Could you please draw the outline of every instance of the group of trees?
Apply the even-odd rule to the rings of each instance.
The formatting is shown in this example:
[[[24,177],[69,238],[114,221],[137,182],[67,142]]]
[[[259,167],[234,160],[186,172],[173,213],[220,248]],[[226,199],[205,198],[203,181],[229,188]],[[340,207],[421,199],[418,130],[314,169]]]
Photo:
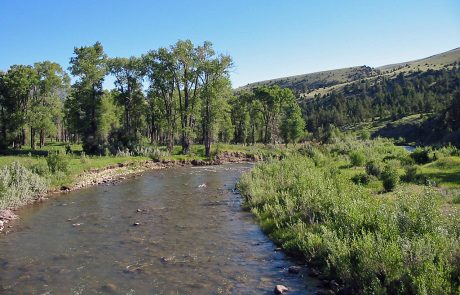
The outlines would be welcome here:
[[[295,142],[301,138],[305,126],[299,106],[290,90],[277,87],[265,87],[234,95],[228,75],[233,63],[230,56],[216,54],[211,43],[205,42],[197,47],[190,40],[180,40],[174,45],[150,51],[140,57],[120,58],[109,58],[99,42],[93,45],[75,48],[68,69],[75,82],[71,85],[69,75],[58,64],[46,61],[32,66],[16,65],[4,72],[0,72],[0,148],[16,148],[28,144],[34,149],[37,136],[42,147],[46,138],[83,143],[83,150],[89,154],[100,154],[115,153],[119,150],[131,150],[149,140],[151,144],[164,145],[172,152],[174,144],[181,144],[183,154],[188,154],[192,143],[204,143],[206,155],[210,155],[212,143],[216,141],[242,143]],[[105,79],[109,75],[114,79],[114,87],[110,90],[103,88]]]
[[[431,70],[423,72],[415,72],[407,74],[402,73],[393,78],[381,76],[377,78],[358,81],[344,87],[342,91],[333,92],[329,94],[316,97],[303,103],[303,111],[307,121],[308,130],[315,131],[330,125],[341,126],[358,123],[376,118],[396,118],[419,113],[439,113],[443,111],[450,105],[455,92],[459,90],[460,80],[460,68],[455,66],[449,69]]]
[[[305,136],[305,122],[302,116],[301,108],[297,102],[295,97],[291,90],[287,88],[281,88],[277,86],[262,86],[253,89],[251,92],[243,92],[237,95],[232,102],[232,122],[234,126],[234,141],[240,143],[248,143],[262,142],[266,144],[279,142],[290,143],[295,143]]]
[[[61,66],[53,62],[45,61],[46,62],[35,63],[34,66],[17,65],[13,66],[5,73],[0,72],[0,148],[4,148],[10,145],[14,147],[25,145],[27,140],[33,150],[35,147],[37,135],[39,138],[40,147],[45,144],[45,138],[49,136],[57,133],[59,128],[63,127],[63,99],[68,96],[70,88],[70,79]],[[30,136],[28,141],[27,134]]]

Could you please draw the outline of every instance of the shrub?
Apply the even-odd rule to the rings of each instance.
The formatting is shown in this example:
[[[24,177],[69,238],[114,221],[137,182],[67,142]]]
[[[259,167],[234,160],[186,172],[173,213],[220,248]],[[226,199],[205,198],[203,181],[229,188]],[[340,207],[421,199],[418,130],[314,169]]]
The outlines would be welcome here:
[[[327,157],[321,152],[319,148],[312,145],[305,145],[299,149],[299,153],[312,159],[316,166],[320,167],[324,166],[327,162]]]
[[[418,182],[419,180],[419,178],[417,174],[417,167],[415,166],[407,166],[405,169],[405,173],[403,177],[403,180],[407,182]]]
[[[366,159],[364,153],[361,151],[353,151],[355,152],[351,152],[350,155],[351,165],[355,167],[359,167],[364,165]]]
[[[421,148],[417,147],[410,155],[411,158],[418,164],[425,164],[430,162],[429,153],[430,152],[426,149]]]
[[[377,198],[368,191],[349,184],[350,180],[342,175],[330,172],[328,167],[316,168],[310,159],[297,156],[290,156],[284,160],[256,165],[251,171],[242,175],[238,187],[245,199],[244,205],[254,213],[262,227],[274,239],[282,243],[284,248],[294,252],[299,252],[323,272],[326,277],[339,280],[344,287],[343,294],[457,294],[460,287],[459,277],[460,271],[460,223],[457,217],[441,214],[440,199],[434,190],[428,189],[422,192],[407,193],[391,200],[387,198]],[[382,176],[397,176],[397,163],[389,162],[383,170]]]
[[[384,167],[384,168],[381,175],[381,178],[385,191],[389,192],[395,189],[399,182],[399,174],[397,169],[394,165],[388,164]]]
[[[356,184],[361,185],[365,185],[369,184],[369,183],[371,179],[370,175],[363,173],[359,174],[357,174],[352,177],[351,180]]]
[[[148,157],[153,160],[160,160],[164,157],[168,155],[168,151],[162,151],[158,148],[157,148],[150,146],[141,146],[139,145],[134,148],[131,154],[131,155],[135,156],[139,156]]]
[[[30,170],[34,173],[38,175],[43,176],[47,175],[49,173],[49,169],[47,163],[43,161],[39,161],[31,165]]]
[[[49,154],[46,159],[48,166],[49,170],[53,173],[60,172],[67,172],[68,168],[69,160],[67,156],[58,152],[54,152]]]
[[[371,137],[371,135],[369,131],[367,130],[362,130],[359,135],[359,137],[363,140],[369,140]]]
[[[68,142],[65,147],[65,153],[68,154],[72,154],[72,149],[70,144]]]
[[[12,162],[14,163],[5,166],[0,169],[0,209],[12,208],[16,208],[29,202],[39,195],[46,193],[48,185],[47,180],[32,172],[17,162]]]
[[[378,178],[381,176],[382,171],[382,167],[381,163],[378,162],[373,160],[366,163],[366,173],[369,175],[374,176]]]

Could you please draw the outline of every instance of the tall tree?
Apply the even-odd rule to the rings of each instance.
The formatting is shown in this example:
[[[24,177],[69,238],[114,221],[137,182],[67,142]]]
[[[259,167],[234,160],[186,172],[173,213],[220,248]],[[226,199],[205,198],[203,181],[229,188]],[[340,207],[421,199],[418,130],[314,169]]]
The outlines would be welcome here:
[[[74,85],[74,95],[76,107],[78,111],[78,128],[83,140],[83,148],[86,153],[93,154],[103,153],[103,140],[97,137],[98,121],[97,117],[103,93],[103,82],[107,72],[107,56],[104,52],[103,46],[98,41],[92,46],[79,47],[74,49],[75,56],[71,57],[70,62],[71,65],[69,69],[73,75],[78,78]]]
[[[149,95],[152,99],[149,103],[154,103],[158,101],[156,98],[161,98],[163,106],[166,124],[166,143],[168,151],[172,153],[174,142],[174,134],[176,125],[175,120],[176,107],[175,92],[175,67],[173,55],[167,48],[161,48],[156,51],[151,51],[143,57],[144,61],[145,71],[150,82],[149,89]]]
[[[283,109],[283,113],[281,125],[280,127],[281,135],[283,139],[286,146],[290,143],[297,143],[302,136],[305,132],[304,130],[305,126],[305,122],[302,116],[301,110],[298,104],[293,100],[286,104]]]
[[[230,57],[221,55],[221,56],[213,58],[214,52],[212,49],[208,49],[205,53],[204,60],[202,64],[202,71],[200,78],[202,85],[201,97],[202,101],[203,138],[205,149],[205,156],[209,158],[212,144],[217,132],[217,124],[225,115],[227,111],[227,101],[231,94],[231,84],[228,76],[228,72],[232,62]]]
[[[187,155],[190,151],[191,139],[193,135],[193,128],[196,121],[197,104],[199,103],[200,77],[202,65],[206,58],[211,55],[212,47],[211,43],[205,42],[202,46],[194,47],[193,43],[189,40],[184,41],[179,40],[175,45],[171,47],[174,64],[174,80],[179,100],[179,109],[181,128],[181,137],[182,153]]]
[[[143,122],[143,115],[146,101],[145,100],[142,89],[142,82],[144,74],[144,67],[140,58],[132,57],[128,58],[111,58],[108,63],[110,72],[115,78],[115,85],[118,92],[116,99],[118,105],[122,107],[124,111],[123,122],[123,126],[125,137],[131,144],[136,144],[140,140],[140,136],[139,132]]]
[[[37,72],[38,78],[37,90],[34,95],[30,103],[30,110],[28,113],[28,124],[30,128],[30,143],[31,149],[35,149],[35,136],[38,131],[40,142],[40,147],[44,146],[46,136],[55,135],[59,124],[62,124],[63,106],[63,100],[69,95],[69,86],[70,80],[67,74],[63,70],[59,64],[48,61],[37,63],[33,66]]]
[[[8,146],[11,142],[14,147],[20,145],[24,145],[26,141],[26,126],[28,113],[31,100],[37,94],[38,76],[37,72],[32,66],[18,65],[14,65],[2,76],[1,85],[3,100],[2,98],[3,126],[4,132],[2,132]]]

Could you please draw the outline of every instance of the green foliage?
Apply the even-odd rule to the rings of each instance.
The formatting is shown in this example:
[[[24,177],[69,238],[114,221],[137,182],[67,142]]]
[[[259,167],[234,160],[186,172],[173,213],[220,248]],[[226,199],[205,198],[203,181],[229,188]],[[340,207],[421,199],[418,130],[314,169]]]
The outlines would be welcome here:
[[[0,170],[0,209],[15,208],[28,203],[38,196],[42,195],[47,192],[48,183],[45,179],[32,172],[17,162],[13,162],[13,163],[2,167]]]
[[[363,152],[361,151],[355,151],[351,152],[349,156],[350,156],[351,165],[355,167],[360,167],[364,165],[366,160],[366,158]]]
[[[368,185],[371,180],[371,176],[369,174],[363,173],[358,174],[354,175],[351,179],[355,184],[362,185]]]
[[[427,149],[426,149],[418,147],[410,154],[410,156],[417,164],[425,164],[430,162],[429,152],[431,152]]]
[[[453,67],[436,70],[422,71],[415,71],[411,73],[401,73],[394,77],[383,77],[379,76],[371,79],[364,83],[360,81],[355,81],[337,89],[304,101],[302,105],[307,123],[307,128],[310,132],[314,132],[331,124],[341,127],[364,122],[378,118],[391,118],[392,120],[413,114],[426,113],[436,113],[446,122],[448,126],[438,126],[445,129],[450,128],[457,131],[460,126],[458,118],[460,106],[460,99],[455,100],[452,104],[452,98],[458,90],[458,76],[460,72],[460,67]]]
[[[407,166],[405,169],[405,173],[403,177],[403,180],[407,182],[416,182],[420,179],[419,178],[417,174],[417,170],[418,170],[416,166],[410,165],[412,166]]]
[[[334,171],[333,167],[316,167],[309,158],[292,155],[284,160],[260,164],[242,176],[238,186],[245,199],[244,205],[256,215],[262,227],[274,239],[280,242],[286,250],[302,252],[306,259],[322,269],[326,276],[339,280],[351,294],[455,294],[459,288],[459,237],[458,220],[451,216],[442,215],[438,196],[431,190],[399,194],[394,201],[377,195],[372,195],[362,187],[350,185],[350,178]],[[397,171],[395,163],[391,161],[383,170],[383,175],[395,176]]]
[[[369,175],[374,176],[378,178],[381,176],[382,170],[382,165],[380,162],[373,160],[366,163],[366,165],[365,170],[366,168],[366,173]]]
[[[50,172],[52,173],[63,172],[67,172],[68,170],[69,159],[65,154],[57,152],[51,152],[46,158],[47,164]]]
[[[38,162],[34,163],[30,166],[30,170],[34,173],[40,176],[47,176],[50,171],[48,165],[45,161],[36,161]]]
[[[388,163],[390,164],[386,164],[382,172],[381,177],[384,189],[387,191],[392,191],[395,189],[399,182],[400,178],[398,170],[393,163]]]
[[[69,114],[68,122],[73,124],[72,129],[76,130],[83,138],[83,149],[88,154],[102,154],[104,147],[104,138],[97,134],[98,128],[98,115],[101,105],[101,99],[104,93],[102,84],[108,71],[107,64],[107,56],[104,52],[103,46],[100,42],[96,42],[93,46],[78,47],[74,48],[74,55],[70,60],[70,72],[78,79],[73,86],[73,93],[70,99],[72,102],[67,105],[73,108]],[[80,115],[74,117],[75,113]]]
[[[293,100],[284,109],[284,113],[282,118],[282,122],[280,127],[281,131],[281,135],[283,139],[286,144],[291,143],[296,143],[305,133],[304,129],[305,127],[305,122],[302,116],[301,110],[298,104]]]

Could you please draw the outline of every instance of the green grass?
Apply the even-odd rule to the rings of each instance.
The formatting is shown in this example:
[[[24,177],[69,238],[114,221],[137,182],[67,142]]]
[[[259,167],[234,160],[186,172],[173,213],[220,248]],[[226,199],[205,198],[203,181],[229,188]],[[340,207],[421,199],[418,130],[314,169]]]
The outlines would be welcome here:
[[[460,188],[460,157],[456,156],[451,156],[442,158],[434,162],[421,166],[420,170],[421,174],[433,180],[440,186],[455,188]]]
[[[245,198],[244,205],[255,214],[262,228],[277,243],[285,249],[302,255],[314,267],[319,268],[327,279],[335,279],[351,294],[458,294],[460,289],[460,214],[455,208],[458,198],[452,188],[444,188],[444,195],[440,189],[417,184],[401,182],[392,192],[384,192],[381,181],[374,177],[367,185],[355,185],[350,179],[355,175],[365,173],[364,167],[351,167],[350,152],[359,151],[365,154],[367,160],[379,161],[384,165],[392,165],[400,174],[404,174],[404,166],[412,165],[408,152],[387,140],[359,141],[344,138],[331,145],[305,147],[299,151],[304,156],[292,155],[281,161],[275,161],[259,164],[251,171],[242,176],[238,186]],[[421,174],[432,173],[432,178],[443,179],[442,184],[460,184],[458,177],[459,157],[446,157],[420,167]],[[443,177],[447,170],[450,177]],[[322,161],[315,160],[322,157]]]

